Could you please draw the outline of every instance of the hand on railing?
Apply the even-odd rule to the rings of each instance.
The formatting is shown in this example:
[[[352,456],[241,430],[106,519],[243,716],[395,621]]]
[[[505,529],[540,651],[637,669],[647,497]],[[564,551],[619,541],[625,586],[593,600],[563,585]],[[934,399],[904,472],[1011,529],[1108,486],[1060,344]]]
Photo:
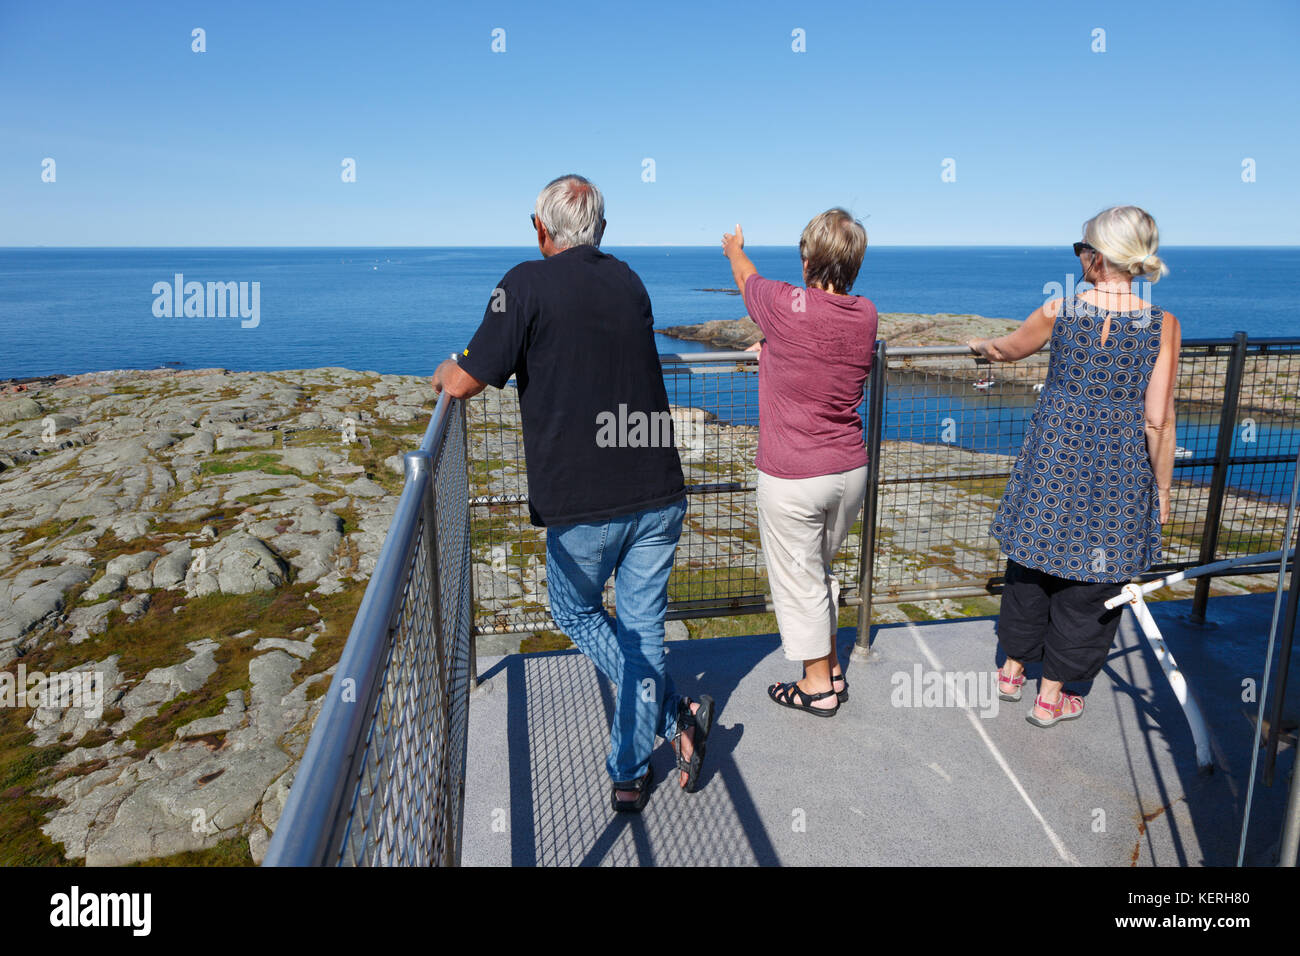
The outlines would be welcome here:
[[[435,397],[439,396],[445,386],[450,369],[448,362],[455,366],[457,357],[454,352],[449,354],[449,358],[439,365],[431,379],[431,384]]]
[[[436,398],[445,390],[453,398],[465,399],[478,394],[488,386],[460,368],[456,353],[451,353],[450,357],[439,365],[430,381]]]

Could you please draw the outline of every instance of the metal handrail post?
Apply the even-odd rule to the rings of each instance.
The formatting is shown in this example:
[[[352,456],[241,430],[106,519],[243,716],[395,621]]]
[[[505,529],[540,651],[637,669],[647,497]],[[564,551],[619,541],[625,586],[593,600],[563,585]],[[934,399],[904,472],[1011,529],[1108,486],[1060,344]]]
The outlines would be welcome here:
[[[1270,730],[1263,774],[1264,785],[1272,787],[1283,714],[1298,606],[1300,602],[1300,590],[1297,579],[1297,570],[1300,565],[1300,522],[1297,522],[1295,553],[1292,558],[1287,599],[1282,628],[1282,642],[1279,657],[1277,688],[1274,694],[1270,719]],[[1298,453],[1295,468],[1300,471],[1300,453]]]
[[[1251,750],[1250,769],[1243,813],[1237,863],[1240,868],[1244,863],[1258,764],[1264,720],[1263,713],[1268,700],[1273,653],[1282,604],[1283,585],[1286,579],[1286,563],[1288,555],[1280,552],[1277,574],[1277,584],[1274,594],[1272,618],[1264,658],[1264,664]],[[1297,526],[1296,518],[1297,508],[1300,503],[1300,467],[1293,472],[1292,484],[1283,539],[1284,544],[1290,541],[1293,529]]]
[[[1293,771],[1289,798],[1284,818],[1284,825],[1279,857],[1279,866],[1293,868],[1297,866],[1297,860],[1300,855],[1300,773]]]
[[[1282,633],[1282,656],[1279,662],[1278,691],[1273,700],[1273,721],[1270,725],[1268,762],[1264,764],[1264,779],[1269,785],[1273,784],[1273,766],[1278,757],[1278,736],[1282,730],[1282,702],[1287,692],[1287,670],[1291,665],[1291,641],[1296,625],[1296,599],[1300,594],[1300,581],[1296,581],[1296,567],[1300,562],[1300,548],[1296,548],[1295,557],[1291,559],[1291,593],[1287,595],[1287,614]],[[1296,857],[1300,855],[1300,774],[1291,769],[1291,795],[1287,800],[1287,811],[1283,818],[1281,851],[1278,856],[1278,866],[1296,866]],[[1300,541],[1300,531],[1295,537]]]
[[[880,478],[880,456],[882,441],[888,355],[885,341],[877,339],[869,381],[867,441],[868,460],[868,478],[866,495],[864,501],[860,544],[858,590],[860,600],[855,651],[869,654],[874,563],[876,548]]]
[[[1215,459],[1198,564],[1212,564],[1217,553],[1220,525],[1226,493],[1230,459],[1248,344],[1247,333],[1239,331],[1234,335],[1230,360],[1224,387],[1224,396],[1217,438]],[[1190,619],[1195,623],[1204,624],[1211,580],[1207,576],[1197,583]]]
[[[1208,727],[1189,684],[1168,647],[1145,601],[1143,588],[1131,583],[1125,586],[1120,596],[1108,602],[1107,606],[1123,601],[1127,601],[1148,643],[1183,710],[1193,737],[1198,770],[1202,775],[1211,773],[1214,767]]]

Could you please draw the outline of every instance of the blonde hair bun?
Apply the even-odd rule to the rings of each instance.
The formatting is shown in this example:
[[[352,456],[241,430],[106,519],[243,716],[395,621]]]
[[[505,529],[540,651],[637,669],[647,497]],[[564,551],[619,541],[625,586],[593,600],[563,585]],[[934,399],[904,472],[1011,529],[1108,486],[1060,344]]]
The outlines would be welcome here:
[[[1144,210],[1133,205],[1108,207],[1083,224],[1083,240],[1104,257],[1113,269],[1154,283],[1168,273],[1168,267],[1158,255],[1159,236],[1155,220]]]

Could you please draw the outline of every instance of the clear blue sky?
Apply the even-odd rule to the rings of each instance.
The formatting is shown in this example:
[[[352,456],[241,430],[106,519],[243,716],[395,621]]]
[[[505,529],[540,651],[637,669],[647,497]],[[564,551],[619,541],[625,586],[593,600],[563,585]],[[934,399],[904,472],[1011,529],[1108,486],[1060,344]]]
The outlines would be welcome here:
[[[0,2],[0,245],[526,245],[534,195],[550,177],[573,170],[592,177],[607,195],[607,244],[710,244],[738,220],[753,244],[791,245],[808,217],[836,203],[863,217],[874,244],[1060,244],[1077,238],[1081,222],[1104,205],[1132,201],[1156,215],[1166,244],[1296,244],[1300,218],[1299,3],[1055,2],[638,3],[281,2]],[[343,157],[357,160],[357,183],[339,180]],[[193,27],[206,29],[207,53],[191,52]],[[41,183],[43,158],[56,159],[57,182]],[[1105,29],[1107,53],[1091,52],[1093,28]],[[1257,182],[1242,183],[1242,159],[1255,159]],[[491,52],[492,29],[505,29],[506,53]],[[791,51],[793,29],[806,30],[806,53]],[[940,181],[945,158],[956,160],[956,182]],[[642,182],[642,160],[656,163],[656,182]]]

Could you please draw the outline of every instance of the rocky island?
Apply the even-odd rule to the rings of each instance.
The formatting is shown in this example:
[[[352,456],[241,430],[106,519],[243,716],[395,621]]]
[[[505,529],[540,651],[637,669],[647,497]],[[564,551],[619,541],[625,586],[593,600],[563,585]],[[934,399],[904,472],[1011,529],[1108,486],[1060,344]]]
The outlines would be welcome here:
[[[921,346],[964,346],[970,339],[1002,336],[1012,331],[1021,324],[1019,320],[986,317],[969,314],[940,314],[880,313],[878,335],[894,348]],[[710,321],[702,324],[673,326],[655,329],[660,334],[678,339],[701,342],[720,350],[742,350],[758,341],[762,335],[757,326],[747,315],[738,319]]]

